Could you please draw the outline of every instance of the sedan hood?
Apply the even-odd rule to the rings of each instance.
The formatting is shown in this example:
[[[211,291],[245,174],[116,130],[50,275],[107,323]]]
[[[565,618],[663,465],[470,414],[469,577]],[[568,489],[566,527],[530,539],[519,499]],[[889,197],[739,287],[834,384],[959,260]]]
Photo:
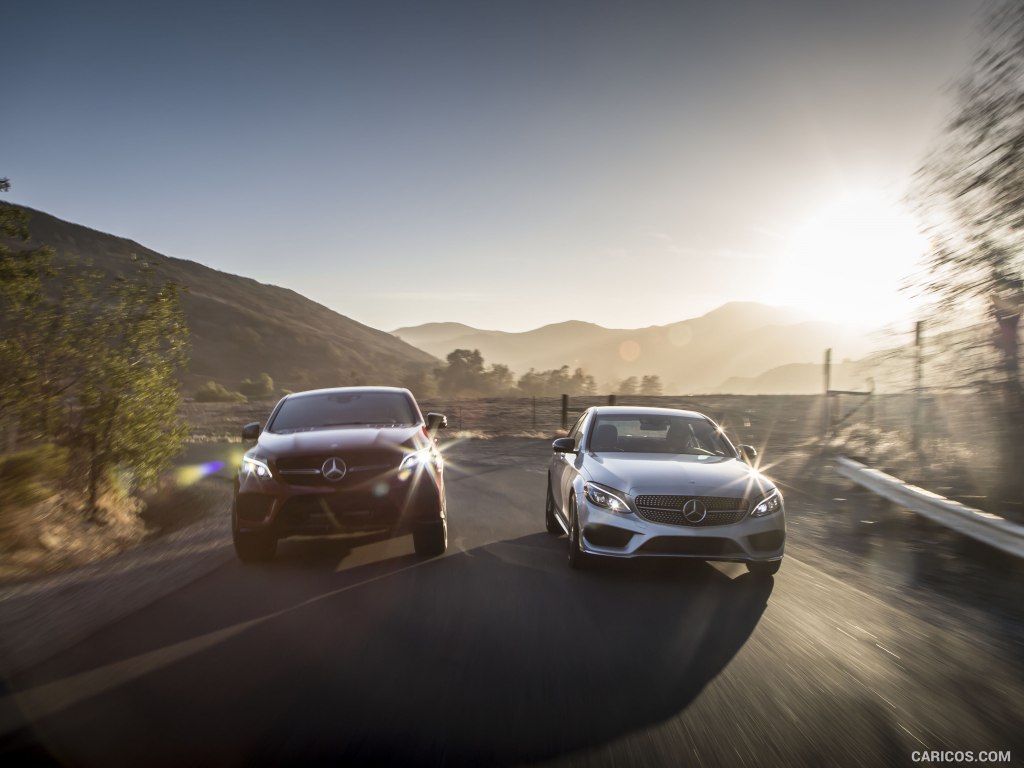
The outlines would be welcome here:
[[[426,444],[422,426],[410,426],[408,427],[346,427],[334,429],[324,429],[286,434],[278,434],[265,432],[260,435],[258,445],[260,452],[275,457],[286,455],[315,454],[326,453],[333,451],[359,450],[373,448],[392,448],[403,445],[411,447],[417,442]]]
[[[774,485],[740,459],[711,456],[640,454],[627,455],[591,454],[586,464],[592,481],[624,492],[631,496],[650,494],[740,497],[750,498],[761,495]]]

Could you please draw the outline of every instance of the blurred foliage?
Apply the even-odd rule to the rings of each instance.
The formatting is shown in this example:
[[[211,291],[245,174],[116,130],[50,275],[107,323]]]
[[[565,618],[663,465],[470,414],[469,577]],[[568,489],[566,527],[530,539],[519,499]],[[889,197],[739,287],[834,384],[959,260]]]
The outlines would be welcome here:
[[[1021,236],[1024,231],[1024,5],[1017,2],[1004,2],[991,5],[984,26],[985,41],[970,70],[961,78],[957,92],[957,107],[940,141],[917,174],[914,200],[927,226],[932,245],[929,268],[924,287],[940,299],[942,310],[963,308],[965,300],[978,299],[988,306],[995,296],[1019,290],[1024,267]]]
[[[52,444],[42,444],[11,453],[0,455],[0,511],[29,505],[49,497],[59,489],[59,483],[68,473],[68,449]]]
[[[181,399],[176,374],[187,362],[189,333],[180,306],[178,286],[158,280],[150,264],[134,258],[123,275],[109,281],[81,260],[59,270],[51,265],[52,250],[44,247],[15,250],[0,244],[0,364],[6,372],[0,386],[0,397],[8,452],[21,443],[55,443],[69,451],[70,463],[66,481],[87,494],[90,512],[94,510],[102,486],[116,471],[134,485],[151,484],[179,450],[187,429],[177,416]],[[0,205],[0,221],[5,237],[27,240],[27,217],[23,211]]]
[[[1024,405],[1020,380],[1019,323],[1024,304],[1024,4],[1009,0],[990,4],[984,22],[983,43],[971,67],[959,82],[956,110],[940,141],[918,173],[913,197],[931,243],[927,273],[919,280],[925,292],[937,299],[937,311],[931,321],[939,330],[989,314],[988,333],[950,334],[945,345],[948,363],[954,375],[1001,400],[1008,426],[1005,448],[1004,496],[1018,498],[1024,493]]]
[[[240,392],[227,390],[223,385],[213,381],[208,381],[197,389],[195,396],[196,402],[243,402],[247,401],[247,397]]]

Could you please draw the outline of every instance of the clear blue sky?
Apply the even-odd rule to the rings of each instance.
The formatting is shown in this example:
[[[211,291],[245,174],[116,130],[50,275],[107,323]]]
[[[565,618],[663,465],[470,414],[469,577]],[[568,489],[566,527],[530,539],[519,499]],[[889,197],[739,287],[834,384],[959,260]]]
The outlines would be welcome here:
[[[628,328],[686,319],[733,299],[795,304],[794,284],[814,293],[826,278],[843,283],[849,253],[833,256],[829,238],[849,239],[835,228],[875,226],[843,208],[850,190],[875,202],[898,199],[949,107],[944,88],[970,59],[976,3],[959,0],[664,2],[467,2],[113,3],[4,0],[4,101],[0,119],[0,173],[13,181],[7,199],[143,243],[157,251],[294,289],[359,321],[384,329],[442,319],[513,331],[573,318]],[[827,305],[811,301],[807,310],[827,317]]]

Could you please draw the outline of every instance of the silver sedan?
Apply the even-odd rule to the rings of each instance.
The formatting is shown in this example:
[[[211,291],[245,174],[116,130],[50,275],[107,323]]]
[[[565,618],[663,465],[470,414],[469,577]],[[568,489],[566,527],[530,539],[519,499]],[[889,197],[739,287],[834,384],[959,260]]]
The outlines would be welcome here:
[[[568,534],[568,561],[574,569],[597,557],[663,556],[744,563],[756,575],[776,574],[783,558],[786,531],[783,498],[778,488],[751,465],[756,453],[751,446],[734,447],[719,426],[702,413],[682,410],[607,406],[590,408],[581,416],[566,437],[555,440],[548,474],[546,526],[550,534]]]

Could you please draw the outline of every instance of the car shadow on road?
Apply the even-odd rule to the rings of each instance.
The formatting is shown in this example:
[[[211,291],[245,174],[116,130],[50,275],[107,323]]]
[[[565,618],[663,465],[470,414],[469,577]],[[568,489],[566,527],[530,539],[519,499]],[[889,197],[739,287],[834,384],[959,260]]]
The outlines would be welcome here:
[[[490,544],[427,562],[405,555],[338,573],[323,566],[337,561],[338,549],[322,542],[298,548],[305,556],[255,570],[239,568],[206,587],[204,598],[226,610],[171,614],[174,606],[155,604],[130,619],[141,627],[174,624],[177,638],[216,638],[168,655],[165,663],[132,662],[140,671],[133,678],[83,697],[37,723],[51,749],[78,762],[102,764],[260,763],[329,762],[333,764],[508,764],[545,760],[596,747],[668,719],[685,709],[746,643],[766,607],[774,583],[745,574],[734,579],[713,566],[668,561],[617,563],[584,572],[569,571],[564,561],[564,541],[541,533]],[[125,650],[113,629],[94,641]],[[262,615],[251,592],[265,588]],[[163,649],[156,646],[138,658],[158,659]]]

